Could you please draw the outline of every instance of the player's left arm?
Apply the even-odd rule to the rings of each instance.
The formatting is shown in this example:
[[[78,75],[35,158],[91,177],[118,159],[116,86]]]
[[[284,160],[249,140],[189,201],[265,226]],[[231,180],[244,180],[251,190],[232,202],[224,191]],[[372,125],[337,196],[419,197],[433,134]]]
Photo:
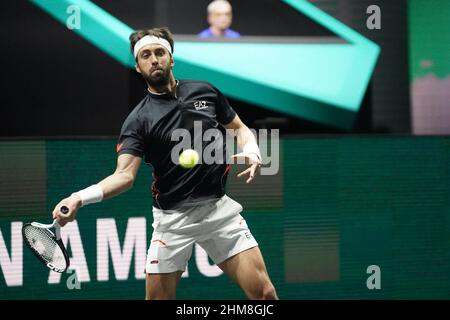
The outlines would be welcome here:
[[[243,123],[237,114],[236,114],[232,121],[224,126],[227,129],[233,129],[236,137],[237,137],[238,146],[244,151],[240,153],[232,156],[231,159],[243,158],[250,167],[238,174],[238,178],[239,177],[249,174],[249,177],[246,182],[247,184],[253,180],[261,165],[261,156],[259,148],[255,137],[248,127]]]

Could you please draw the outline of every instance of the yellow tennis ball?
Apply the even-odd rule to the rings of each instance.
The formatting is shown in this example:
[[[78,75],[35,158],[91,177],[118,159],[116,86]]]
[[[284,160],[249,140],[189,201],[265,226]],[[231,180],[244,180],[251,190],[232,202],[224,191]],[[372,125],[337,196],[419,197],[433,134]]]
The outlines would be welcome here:
[[[192,149],[188,149],[184,151],[183,151],[179,157],[179,163],[183,168],[188,169],[192,168],[193,167],[197,164],[199,160],[199,157],[198,152]]]

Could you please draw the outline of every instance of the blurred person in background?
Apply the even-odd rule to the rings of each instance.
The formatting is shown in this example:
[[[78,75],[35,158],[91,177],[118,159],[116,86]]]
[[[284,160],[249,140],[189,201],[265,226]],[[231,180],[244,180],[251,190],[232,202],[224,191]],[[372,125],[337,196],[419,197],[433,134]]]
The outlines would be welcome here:
[[[232,38],[236,38],[241,37],[239,33],[229,28],[231,27],[232,21],[232,6],[228,1],[224,0],[214,0],[208,5],[207,10],[207,20],[210,27],[197,34],[201,38],[212,38],[217,37]]]

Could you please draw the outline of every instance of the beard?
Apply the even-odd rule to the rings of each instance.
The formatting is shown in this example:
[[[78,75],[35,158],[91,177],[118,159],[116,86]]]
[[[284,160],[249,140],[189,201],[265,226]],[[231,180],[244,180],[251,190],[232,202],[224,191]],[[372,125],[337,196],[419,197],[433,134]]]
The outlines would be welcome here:
[[[145,79],[149,85],[157,87],[167,85],[169,82],[171,69],[169,68],[165,69],[163,68],[159,68],[157,69],[161,71],[155,73],[155,70],[151,71],[149,74],[144,76]]]

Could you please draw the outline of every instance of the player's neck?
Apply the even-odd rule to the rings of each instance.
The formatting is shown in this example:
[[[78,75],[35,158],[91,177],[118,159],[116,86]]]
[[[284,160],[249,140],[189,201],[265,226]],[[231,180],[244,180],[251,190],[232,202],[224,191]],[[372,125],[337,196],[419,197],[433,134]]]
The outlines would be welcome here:
[[[173,96],[176,96],[176,92],[177,84],[175,79],[171,73],[171,75],[168,84],[161,86],[154,86],[148,85],[148,91],[152,93],[159,94],[169,94]]]

